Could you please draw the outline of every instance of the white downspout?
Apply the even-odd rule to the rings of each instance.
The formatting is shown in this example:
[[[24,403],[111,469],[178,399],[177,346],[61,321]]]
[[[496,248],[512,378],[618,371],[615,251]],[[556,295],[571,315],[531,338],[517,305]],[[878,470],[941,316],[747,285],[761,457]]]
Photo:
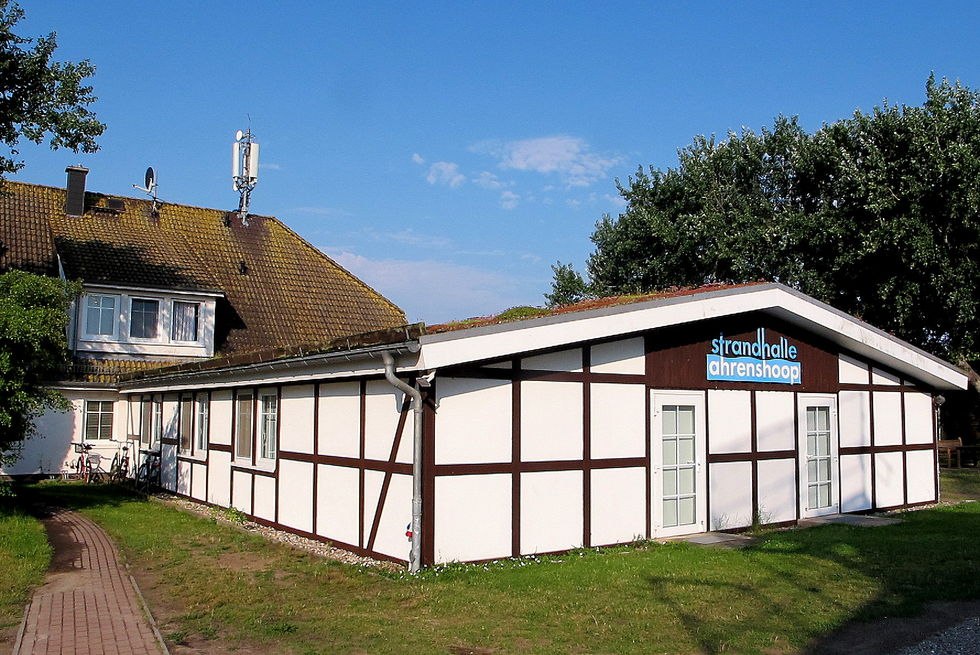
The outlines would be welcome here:
[[[420,391],[399,379],[395,374],[394,358],[388,351],[382,351],[381,355],[385,368],[384,373],[388,382],[411,397],[414,416],[413,447],[413,467],[412,471],[413,485],[411,529],[411,547],[409,563],[409,569],[411,573],[418,573],[421,568],[422,469],[422,444],[423,414],[422,397]]]

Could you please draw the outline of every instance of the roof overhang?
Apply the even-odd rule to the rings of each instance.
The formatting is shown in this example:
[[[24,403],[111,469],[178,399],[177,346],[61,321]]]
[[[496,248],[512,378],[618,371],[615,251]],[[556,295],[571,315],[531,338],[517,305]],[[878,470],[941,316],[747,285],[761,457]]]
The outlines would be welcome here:
[[[219,290],[205,289],[190,289],[134,286],[126,285],[118,285],[103,283],[91,283],[83,281],[82,285],[85,290],[100,291],[107,291],[117,293],[121,292],[155,294],[162,294],[186,296],[195,296],[211,298],[219,298],[224,297],[225,293]]]

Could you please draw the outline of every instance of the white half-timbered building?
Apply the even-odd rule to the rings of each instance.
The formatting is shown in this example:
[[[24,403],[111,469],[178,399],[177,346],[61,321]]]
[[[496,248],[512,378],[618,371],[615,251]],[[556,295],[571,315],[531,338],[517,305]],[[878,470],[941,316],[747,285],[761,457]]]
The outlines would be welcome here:
[[[199,501],[240,510],[257,521],[377,557],[409,562],[413,535],[417,564],[484,560],[767,524],[791,524],[805,517],[908,507],[937,501],[936,396],[966,387],[967,379],[958,369],[853,317],[779,284],[754,284],[584,303],[525,320],[468,322],[430,327],[415,325],[333,342],[314,351],[297,349],[202,361],[136,374],[118,384],[127,409],[127,434],[145,447],[162,448],[164,488]]]

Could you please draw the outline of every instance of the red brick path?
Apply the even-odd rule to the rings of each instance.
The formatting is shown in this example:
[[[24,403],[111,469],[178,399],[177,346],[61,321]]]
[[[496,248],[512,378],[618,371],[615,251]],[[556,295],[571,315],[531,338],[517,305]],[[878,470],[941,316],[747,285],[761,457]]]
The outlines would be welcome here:
[[[44,585],[36,590],[27,610],[23,633],[12,655],[160,655],[167,653],[145,612],[143,603],[128,572],[121,566],[115,547],[103,530],[89,520],[74,512],[58,511],[44,522],[55,551]]]

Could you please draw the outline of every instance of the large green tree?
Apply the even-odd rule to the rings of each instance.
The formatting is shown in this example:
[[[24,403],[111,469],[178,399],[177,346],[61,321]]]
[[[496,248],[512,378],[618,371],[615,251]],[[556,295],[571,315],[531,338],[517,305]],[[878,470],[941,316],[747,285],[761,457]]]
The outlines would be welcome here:
[[[66,405],[63,396],[45,385],[63,374],[69,361],[66,334],[70,313],[70,304],[79,291],[77,285],[54,278],[35,275],[21,271],[11,271],[0,275],[0,464],[10,446],[30,435],[33,430],[33,418],[48,408],[62,408]]]
[[[588,261],[588,291],[596,295],[647,292],[682,286],[762,280],[780,281],[862,318],[936,354],[956,359],[977,357],[980,310],[980,95],[961,84],[929,78],[922,106],[884,105],[807,133],[794,118],[781,117],[758,133],[746,129],[721,140],[699,137],[680,153],[677,168],[640,170],[618,189],[628,204],[618,217],[603,216],[591,237],[595,248]],[[557,268],[550,299],[581,291],[568,265]]]
[[[86,82],[94,73],[94,68],[87,59],[77,63],[51,61],[57,46],[55,33],[34,39],[19,36],[12,30],[25,14],[18,5],[7,0],[0,0],[0,140],[7,150],[7,154],[0,154],[0,182],[4,175],[18,171],[25,163],[19,159],[18,145],[22,138],[40,145],[46,138],[52,149],[64,147],[74,151],[95,152],[98,148],[95,139],[103,133],[105,127],[88,108],[96,99]]]

